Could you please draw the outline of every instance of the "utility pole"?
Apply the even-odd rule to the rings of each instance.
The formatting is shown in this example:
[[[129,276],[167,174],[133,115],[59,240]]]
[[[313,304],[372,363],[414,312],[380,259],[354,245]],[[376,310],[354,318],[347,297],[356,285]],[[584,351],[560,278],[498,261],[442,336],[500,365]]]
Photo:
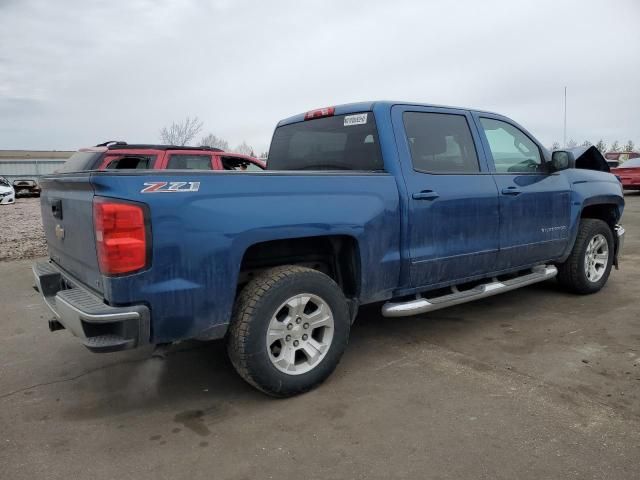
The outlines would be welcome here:
[[[567,88],[565,85],[564,90],[564,120],[563,141],[563,146],[566,147],[567,145],[566,137],[567,119]]]

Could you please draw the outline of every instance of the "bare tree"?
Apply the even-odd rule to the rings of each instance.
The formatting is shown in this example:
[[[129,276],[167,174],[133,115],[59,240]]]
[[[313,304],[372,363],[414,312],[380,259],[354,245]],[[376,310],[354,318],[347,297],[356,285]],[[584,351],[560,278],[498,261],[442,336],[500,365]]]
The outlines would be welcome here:
[[[173,122],[169,128],[163,127],[160,132],[160,137],[163,143],[172,145],[183,146],[192,141],[201,130],[203,126],[203,122],[196,117],[187,117],[183,122],[177,123]]]
[[[210,132],[209,134],[203,137],[200,141],[200,146],[206,146],[214,148],[218,148],[225,151],[229,150],[229,143],[225,140],[216,136]]]
[[[596,147],[600,152],[600,153],[605,154],[607,151],[607,144],[601,139],[597,142]]]
[[[618,140],[614,141],[610,148],[611,153],[612,152],[616,152],[620,151],[620,146]]]
[[[633,141],[632,140],[628,140],[628,141],[624,147],[623,150],[625,152],[631,152],[634,150],[635,146]]]
[[[240,154],[249,155],[253,156],[253,149],[252,147],[248,145],[246,141],[244,141],[234,149],[235,152]]]
[[[567,147],[570,148],[574,148],[578,145],[576,141],[574,139],[570,139],[568,143],[567,142]]]
[[[260,154],[259,158],[263,160],[267,160],[268,156],[268,152],[266,151],[265,151]]]
[[[554,141],[550,148],[551,151],[556,150],[560,148],[560,143],[558,141]]]
[[[586,140],[580,145],[583,147],[589,147],[593,145],[590,141]]]

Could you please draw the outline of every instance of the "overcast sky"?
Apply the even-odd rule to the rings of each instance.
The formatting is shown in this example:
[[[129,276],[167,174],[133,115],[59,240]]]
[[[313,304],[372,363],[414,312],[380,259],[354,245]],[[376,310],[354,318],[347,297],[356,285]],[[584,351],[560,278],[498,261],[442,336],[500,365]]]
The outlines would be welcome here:
[[[228,140],[232,146],[245,140],[259,152],[267,149],[275,123],[282,118],[317,107],[364,100],[389,99],[470,107],[500,112],[520,122],[546,145],[563,137],[563,88],[568,87],[568,138],[640,143],[640,0],[434,1],[371,0],[349,1],[253,1],[139,0],[127,1],[55,0],[0,0],[0,149],[75,149],[113,138],[134,142],[158,142],[161,127],[193,114],[205,122],[203,134],[211,132]]]

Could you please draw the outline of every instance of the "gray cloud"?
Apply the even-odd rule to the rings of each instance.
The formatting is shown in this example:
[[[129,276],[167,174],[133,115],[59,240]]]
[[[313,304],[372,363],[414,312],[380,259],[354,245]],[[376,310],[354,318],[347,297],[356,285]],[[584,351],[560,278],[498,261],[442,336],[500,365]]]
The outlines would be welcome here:
[[[21,0],[0,3],[0,148],[73,149],[113,138],[154,143],[162,126],[189,115],[198,115],[205,123],[205,129],[229,140],[233,146],[245,139],[259,151],[267,148],[274,125],[280,118],[316,107],[372,99],[395,99],[464,106],[497,111],[515,118],[547,144],[562,139],[562,91],[568,85],[568,137],[578,140],[640,141],[640,28],[640,6],[636,0],[594,1],[396,1],[347,2],[343,1],[154,1],[110,2]]]

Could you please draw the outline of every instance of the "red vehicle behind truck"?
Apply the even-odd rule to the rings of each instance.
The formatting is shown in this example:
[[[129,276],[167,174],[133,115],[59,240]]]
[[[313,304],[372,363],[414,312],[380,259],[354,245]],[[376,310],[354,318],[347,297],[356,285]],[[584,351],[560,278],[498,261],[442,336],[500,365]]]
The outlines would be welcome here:
[[[640,190],[640,158],[633,158],[626,161],[617,168],[611,169],[611,173],[615,174],[620,180],[625,190]]]
[[[73,165],[75,170],[148,169],[158,170],[165,169],[188,170],[221,170],[260,171],[265,169],[265,162],[251,156],[228,152],[216,148],[164,145],[130,144],[123,142],[107,142],[93,147],[81,149],[68,159],[66,164]]]

